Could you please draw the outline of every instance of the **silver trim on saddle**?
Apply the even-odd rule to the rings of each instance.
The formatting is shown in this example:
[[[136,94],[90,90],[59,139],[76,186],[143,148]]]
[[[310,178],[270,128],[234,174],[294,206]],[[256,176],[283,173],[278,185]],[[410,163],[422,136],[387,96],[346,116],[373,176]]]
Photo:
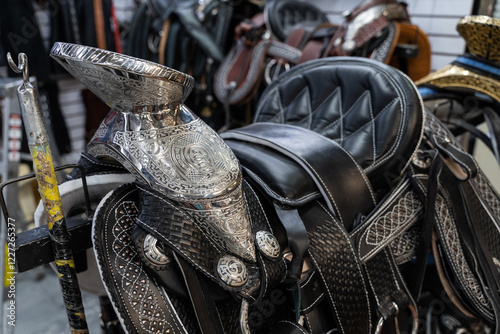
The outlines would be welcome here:
[[[93,156],[117,160],[135,176],[138,182],[146,184],[180,204],[193,218],[216,246],[252,262],[256,261],[255,248],[250,226],[249,216],[241,186],[242,179],[240,165],[233,153],[220,136],[186,107],[183,103],[194,85],[194,80],[191,76],[152,62],[109,51],[86,46],[57,42],[51,50],[51,55],[71,74],[112,108],[87,146],[86,151]]]

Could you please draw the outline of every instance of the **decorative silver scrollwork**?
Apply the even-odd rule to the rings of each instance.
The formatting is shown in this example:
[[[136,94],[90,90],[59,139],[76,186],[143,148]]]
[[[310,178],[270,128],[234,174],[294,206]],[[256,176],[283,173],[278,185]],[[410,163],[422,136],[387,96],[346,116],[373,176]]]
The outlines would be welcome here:
[[[245,284],[248,280],[248,271],[246,265],[241,260],[234,256],[228,255],[224,255],[218,260],[217,267],[217,272],[222,281],[226,284],[233,287],[239,287]]]
[[[277,239],[270,232],[263,230],[256,232],[256,242],[259,249],[263,254],[269,258],[274,259],[278,258],[280,254],[280,246]]]
[[[212,243],[218,245],[223,241],[220,249],[254,262],[256,258],[246,205],[241,190],[242,175],[240,165],[234,154],[221,137],[186,106],[182,103],[193,87],[195,82],[191,76],[152,62],[105,50],[67,43],[56,43],[50,53],[59,63],[104,101],[113,108],[103,121],[99,129],[87,146],[86,152],[93,156],[111,158],[116,160],[135,176],[140,183],[144,183],[185,208]],[[153,250],[151,256],[158,256]]]
[[[157,246],[157,239],[153,236],[151,234],[147,234],[145,238],[143,243],[144,251],[146,258],[155,264],[161,265],[165,265],[169,263],[169,259]]]

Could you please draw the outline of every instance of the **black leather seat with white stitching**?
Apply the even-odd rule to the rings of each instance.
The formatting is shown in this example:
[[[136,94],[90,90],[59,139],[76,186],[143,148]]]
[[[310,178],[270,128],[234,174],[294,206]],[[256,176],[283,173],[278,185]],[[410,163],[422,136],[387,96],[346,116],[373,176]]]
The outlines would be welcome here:
[[[345,57],[335,57],[310,61],[294,68],[281,76],[264,91],[257,107],[254,123],[245,128],[233,130],[222,134],[246,170],[274,197],[286,198],[286,202],[292,205],[301,205],[313,197],[320,196],[316,186],[304,169],[285,156],[276,153],[259,142],[248,143],[242,136],[257,131],[271,123],[276,125],[275,136],[282,136],[285,127],[297,127],[305,129],[303,140],[308,141],[309,133],[313,132],[333,141],[356,160],[354,166],[335,166],[335,154],[328,153],[333,159],[323,155],[321,149],[311,158],[320,160],[317,165],[326,164],[327,168],[338,168],[339,173],[347,168],[359,168],[365,173],[374,192],[385,192],[404,170],[421,140],[423,124],[423,107],[418,93],[412,81],[399,71],[382,63],[363,58]],[[334,192],[340,187],[343,198],[359,198],[359,192],[352,180],[336,180],[332,186]],[[272,130],[265,133],[269,142],[273,142]]]
[[[338,57],[309,62],[298,68],[292,70],[281,77],[268,88],[260,100],[255,117],[254,122],[268,122],[290,124],[310,129],[336,141],[349,151],[371,177],[376,178],[376,174],[388,171],[399,172],[393,169],[398,161],[407,161],[416,148],[422,131],[423,113],[419,95],[410,79],[394,68],[373,61],[351,57]]]

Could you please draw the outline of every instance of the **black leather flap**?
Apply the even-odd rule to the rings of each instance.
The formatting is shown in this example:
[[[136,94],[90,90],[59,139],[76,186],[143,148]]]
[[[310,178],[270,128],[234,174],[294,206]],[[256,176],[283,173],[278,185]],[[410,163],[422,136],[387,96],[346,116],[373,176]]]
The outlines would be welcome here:
[[[300,127],[273,123],[255,123],[243,128],[226,132],[221,136],[226,140],[237,156],[244,155],[245,161],[240,161],[254,179],[261,184],[262,188],[272,197],[287,204],[304,201],[304,199],[315,197],[317,192],[320,192],[330,210],[335,213],[346,227],[352,226],[357,214],[361,213],[366,214],[372,209],[375,203],[375,198],[367,177],[363,170],[349,153],[336,142],[314,132]],[[236,147],[232,141],[246,142],[251,143],[252,159],[248,159],[248,152],[245,146]],[[261,172],[264,165],[266,173]]]
[[[277,152],[271,148],[257,144],[239,140],[226,138],[225,140],[239,160],[245,172],[255,181],[259,183],[267,195],[281,203],[292,206],[300,206],[314,199],[321,198],[321,194],[316,187],[308,173],[290,158]]]

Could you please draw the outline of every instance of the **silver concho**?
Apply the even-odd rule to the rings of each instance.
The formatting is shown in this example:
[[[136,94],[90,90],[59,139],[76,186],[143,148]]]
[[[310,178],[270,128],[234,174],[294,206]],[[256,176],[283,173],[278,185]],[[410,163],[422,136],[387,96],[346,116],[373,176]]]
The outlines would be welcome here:
[[[415,154],[412,160],[412,164],[417,167],[421,169],[428,169],[431,165],[431,158],[426,156],[421,155],[423,154],[418,154],[418,151],[417,154]]]
[[[272,259],[278,258],[280,254],[280,246],[276,238],[270,232],[263,230],[256,232],[256,242],[259,249],[264,255]]]
[[[156,246],[157,240],[156,238],[149,234],[145,237],[143,244],[144,250],[144,251],[146,258],[155,264],[161,265],[165,265],[169,263],[169,258]]]
[[[247,282],[248,278],[248,271],[245,264],[239,259],[233,256],[225,255],[220,258],[217,264],[217,272],[222,281],[226,284],[233,287],[239,287],[243,285]]]

